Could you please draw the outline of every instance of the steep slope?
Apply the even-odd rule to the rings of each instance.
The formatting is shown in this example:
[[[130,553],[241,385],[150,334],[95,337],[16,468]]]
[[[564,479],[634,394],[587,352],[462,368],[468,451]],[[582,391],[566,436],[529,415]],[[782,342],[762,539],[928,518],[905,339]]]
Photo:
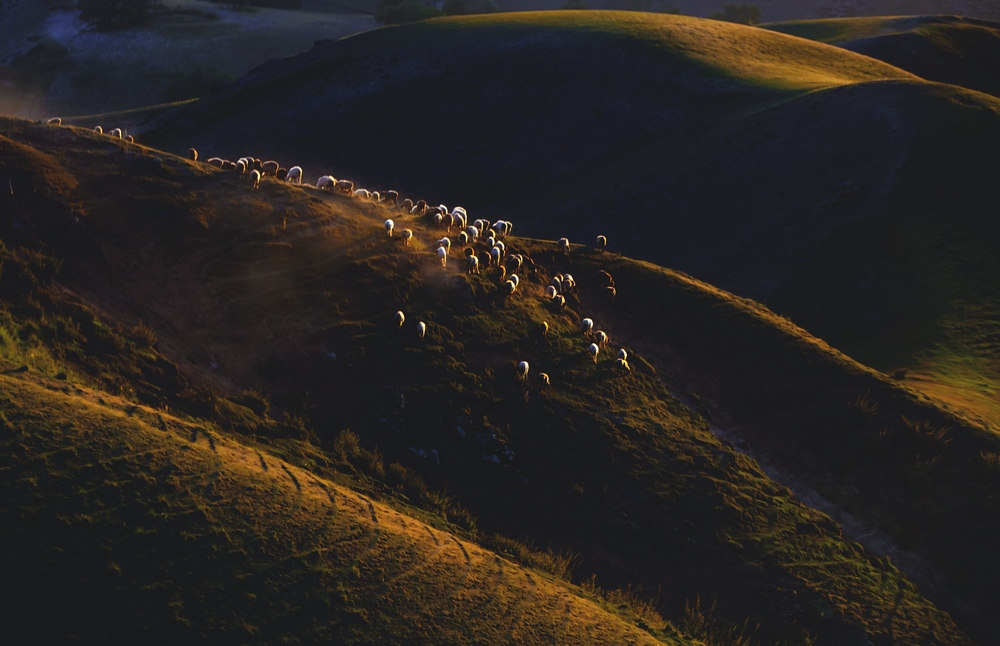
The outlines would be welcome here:
[[[0,429],[2,492],[0,533],[4,547],[0,561],[7,583],[18,587],[2,608],[7,638],[19,643],[150,641],[163,644],[192,640],[220,643],[330,642],[339,644],[414,643],[417,639],[435,643],[616,644],[694,643],[675,635],[662,642],[582,596],[579,590],[518,565],[359,494],[170,415],[77,386],[8,374],[0,375]]]
[[[551,243],[509,239],[511,250],[529,255],[516,296],[503,298],[493,269],[469,277],[456,267],[458,249],[444,272],[430,249],[443,231],[383,206],[266,180],[257,193],[232,174],[73,128],[49,128],[4,120],[3,134],[69,168],[79,187],[62,205],[82,213],[82,225],[64,239],[68,218],[46,225],[15,204],[3,238],[45,246],[65,259],[60,285],[129,326],[140,320],[155,330],[161,349],[193,379],[233,393],[252,386],[269,394],[285,412],[306,411],[318,444],[332,450],[346,426],[387,457],[366,471],[386,492],[406,492],[405,469],[415,470],[478,517],[464,525],[577,554],[576,580],[641,591],[668,619],[684,625],[685,606],[714,599],[721,626],[759,626],[748,637],[766,642],[945,644],[967,642],[963,631],[990,636],[983,613],[997,593],[990,576],[994,556],[980,542],[991,533],[996,477],[991,470],[954,470],[997,450],[996,441],[897,388],[768,313],[685,277],[614,256],[578,250],[563,259]],[[858,464],[836,499],[873,524],[895,513],[894,537],[907,540],[943,572],[943,584],[917,587],[888,559],[876,558],[848,539],[828,517],[795,501],[791,492],[769,479],[755,463],[715,436],[706,420],[670,393],[678,393],[709,415],[759,421],[762,412],[784,410],[773,398],[791,392],[821,419],[843,414],[858,390],[876,393],[895,427],[901,415],[930,424],[948,419],[961,442],[930,445],[942,455],[926,466],[910,453]],[[631,351],[632,374],[618,375],[608,349],[593,363],[576,321],[589,314]],[[581,284],[561,314],[540,297],[556,271],[574,273]],[[613,306],[601,299],[596,271],[604,266],[618,275],[620,296]],[[925,468],[931,493],[887,485],[902,472]],[[409,248],[385,238],[382,223],[388,216],[417,233]],[[817,479],[843,469],[844,452],[830,453],[828,462],[815,459]],[[300,465],[317,469],[331,459],[296,449]],[[838,442],[837,429],[823,430],[812,449]],[[529,382],[518,381],[513,366],[522,359],[530,362]],[[429,497],[426,509],[452,520],[446,505]],[[678,373],[707,347],[700,372]],[[920,523],[937,528],[921,542],[912,529]],[[776,366],[763,377],[739,361]],[[887,453],[908,445],[902,436],[887,439]],[[417,319],[429,323],[425,340],[414,334]],[[395,310],[406,310],[407,325],[392,323]],[[536,334],[542,319],[551,323],[546,340]],[[552,379],[548,388],[535,375],[544,370]],[[775,435],[795,431],[792,424],[774,428]],[[266,436],[274,431],[244,428],[242,432]],[[953,496],[943,506],[932,492]],[[21,318],[38,310],[20,306]]]
[[[925,82],[867,57],[758,29],[688,18],[612,12],[555,12],[443,20],[372,32],[315,48],[302,56],[264,66],[218,95],[169,113],[151,125],[148,140],[176,152],[192,145],[220,155],[267,154],[306,168],[307,178],[325,173],[450,201],[517,220],[524,234],[590,240],[599,232],[609,235],[614,249],[676,268],[772,307],[852,356],[889,373],[909,370],[915,383],[989,424],[1000,416],[996,396],[1000,383],[993,323],[1000,308],[997,255],[985,247],[998,234],[991,207],[1000,195],[983,164],[1000,142],[1000,102],[983,94]]]
[[[1000,23],[953,16],[922,16],[918,17],[852,18],[800,21],[766,25],[767,29],[839,46],[891,64],[928,80],[957,85],[1000,97]]]

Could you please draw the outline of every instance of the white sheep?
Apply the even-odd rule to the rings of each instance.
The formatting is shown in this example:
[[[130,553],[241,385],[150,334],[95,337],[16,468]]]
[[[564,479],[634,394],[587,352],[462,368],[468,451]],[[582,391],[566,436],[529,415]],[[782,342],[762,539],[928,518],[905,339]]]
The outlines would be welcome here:
[[[566,292],[570,292],[575,290],[576,284],[575,280],[572,275],[568,274],[564,274],[562,277],[563,286]]]
[[[588,352],[592,357],[595,364],[597,363],[600,350],[599,346],[595,343],[591,343],[588,347]]]
[[[370,199],[371,195],[369,191],[363,188],[353,190],[353,196],[360,199],[366,200]]]
[[[384,223],[387,238],[392,238],[393,234],[394,224],[393,220],[387,219]]]
[[[628,356],[628,351],[624,348],[620,348],[617,354],[617,357],[622,360],[627,360]]]
[[[529,365],[527,361],[521,361],[517,366],[517,373],[520,380],[524,381],[527,379],[529,371]]]
[[[437,255],[440,261],[442,269],[446,269],[447,263],[448,254],[446,250],[442,247],[437,247]]]
[[[514,283],[515,287],[519,287],[519,277],[515,274],[511,274],[509,280]]]
[[[197,161],[198,159],[198,152],[197,150],[193,148],[189,148],[188,152],[187,150],[187,155],[189,159],[193,161]],[[97,127],[100,128],[100,126]]]
[[[133,136],[131,135],[126,135],[124,139],[125,139],[126,142],[130,143],[134,143],[135,141]]]
[[[420,321],[417,325],[417,333],[419,339],[424,339],[426,332],[427,327],[425,322]]]
[[[269,160],[264,162],[261,167],[262,175],[267,176],[275,176],[280,166],[278,162],[273,160]]]
[[[566,301],[565,297],[561,295],[558,295],[553,299],[556,306],[557,310],[561,312],[565,309]]]
[[[103,130],[102,126],[99,125],[95,127],[93,131],[97,134],[103,134],[104,131]]]
[[[250,175],[252,182],[253,189],[258,190],[261,179],[261,173],[257,170],[253,170]]]
[[[245,174],[247,169],[247,165],[246,161],[241,159],[236,164],[236,172],[241,175]]]
[[[123,132],[121,128],[116,128],[109,132],[110,136],[119,138],[119,139],[123,138]]]
[[[209,159],[208,159],[206,163],[213,166],[218,168],[222,168],[224,164],[224,160],[218,157],[214,157]]]
[[[501,254],[499,248],[494,247],[489,251],[490,259],[490,266],[500,266],[500,258]]]
[[[596,239],[596,246],[599,251],[604,251],[607,245],[607,239],[605,235],[598,235]]]
[[[538,327],[539,333],[542,338],[546,338],[549,330],[549,325],[547,321],[543,321]]]
[[[505,291],[508,296],[513,294],[516,290],[517,286],[513,281],[507,280],[504,284]]]
[[[433,217],[433,222],[435,227],[440,228],[443,224],[444,217],[441,213],[435,213]]]
[[[560,252],[568,256],[571,246],[568,238],[562,237],[557,242],[557,246]]]
[[[616,359],[616,366],[618,370],[622,373],[627,373],[631,372],[631,368],[627,360],[622,358]]]
[[[398,329],[401,329],[405,320],[405,314],[401,311],[397,311],[394,317],[394,321],[396,324]]]
[[[289,169],[287,174],[285,178],[285,181],[299,185],[302,183],[303,171],[300,166],[294,166]]]
[[[475,254],[467,256],[467,273],[472,274],[472,273],[479,274],[480,272],[479,263],[479,259]]]
[[[437,241],[437,245],[445,249],[446,253],[450,253],[451,243],[450,239],[448,237],[444,237]]]
[[[546,373],[539,373],[538,377],[542,388],[547,388],[550,384],[550,376]]]
[[[377,203],[381,201],[381,195],[378,191],[373,191],[371,194],[371,200]]]
[[[461,231],[458,238],[460,246],[466,246],[469,241],[469,236],[465,231]]]
[[[554,299],[557,295],[557,291],[555,287],[551,285],[546,287],[545,294],[547,299]]]
[[[595,337],[598,344],[602,347],[607,347],[609,340],[609,335],[603,331],[599,330],[595,332]]]
[[[491,236],[489,236],[486,241],[486,245],[492,249],[492,248],[496,247],[496,241],[495,237]]]
[[[563,291],[563,283],[561,274],[556,274],[558,275],[554,276],[550,282],[550,286],[554,286],[558,293]]]
[[[62,125],[62,121],[61,118],[57,117],[52,117],[54,118],[50,118],[46,121],[46,125],[53,125],[57,126]]]
[[[353,195],[354,190],[354,186],[353,182],[349,180],[342,179],[335,182],[335,192],[346,195]]]
[[[410,241],[413,236],[413,231],[410,229],[403,229],[401,232],[401,237],[403,241],[403,246],[409,246]]]
[[[334,191],[336,184],[336,179],[329,175],[325,175],[318,178],[316,185],[317,189],[323,190]]]
[[[593,330],[594,325],[594,321],[590,318],[584,318],[581,322],[581,327],[583,332],[585,336],[590,336]]]
[[[478,239],[480,231],[475,225],[467,227],[466,232],[471,242],[475,243]]]

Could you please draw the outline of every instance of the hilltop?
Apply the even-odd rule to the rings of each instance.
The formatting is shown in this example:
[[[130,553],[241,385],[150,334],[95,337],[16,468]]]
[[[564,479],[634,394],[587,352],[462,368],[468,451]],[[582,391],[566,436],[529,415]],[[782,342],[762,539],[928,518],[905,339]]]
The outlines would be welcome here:
[[[228,157],[259,150],[304,167],[310,179],[324,173],[456,203],[517,220],[526,235],[589,241],[599,232],[609,235],[615,250],[679,269],[771,307],[848,354],[889,374],[897,373],[987,425],[997,418],[1000,375],[992,323],[997,317],[1000,270],[987,242],[998,235],[991,207],[1000,197],[988,169],[979,162],[1000,144],[1000,101],[978,92],[927,82],[899,68],[835,47],[760,29],[683,17],[621,12],[548,12],[446,19],[375,31],[317,47],[301,56],[263,66],[218,94],[167,113],[149,125],[145,140],[179,153],[190,145]]]
[[[471,277],[456,268],[458,249],[444,272],[431,251],[442,231],[385,206],[268,180],[255,193],[241,177],[81,129],[2,120],[3,169],[14,185],[0,229],[6,248],[4,278],[21,276],[4,295],[5,360],[24,369],[5,376],[22,399],[2,403],[20,449],[3,472],[3,490],[90,508],[71,477],[36,480],[37,474],[91,464],[87,452],[53,459],[73,437],[56,413],[111,390],[127,435],[89,434],[98,454],[121,455],[120,441],[143,448],[155,438],[167,455],[216,464],[226,452],[245,458],[242,470],[222,468],[211,486],[257,499],[276,481],[275,506],[299,489],[274,468],[257,471],[249,445],[271,466],[284,460],[317,511],[291,519],[278,540],[296,544],[323,513],[321,488],[303,482],[336,482],[460,537],[474,561],[491,544],[550,573],[616,590],[658,612],[609,618],[584,601],[569,600],[607,630],[629,631],[630,621],[660,640],[740,634],[764,642],[951,644],[991,638],[986,610],[997,596],[991,538],[995,530],[998,440],[863,366],[762,307],[671,270],[580,247],[563,259],[552,242],[511,237],[510,248],[531,258],[515,296],[503,298],[493,269]],[[379,597],[360,593],[322,601],[338,612],[354,612],[366,630],[417,630],[415,616],[374,619]],[[827,514],[801,503],[799,497],[826,498],[884,534],[884,544],[861,546]],[[444,569],[425,570],[411,597],[418,608],[425,589],[451,590],[462,550],[448,549]],[[561,314],[540,297],[555,272],[572,272],[581,284]],[[590,314],[614,341],[596,364],[587,356],[577,320]],[[233,545],[246,530],[222,511],[190,534]],[[222,617],[244,603],[227,584],[199,592]],[[100,514],[88,525],[101,542],[125,540],[114,515]],[[385,217],[416,232],[409,248],[384,236]],[[155,583],[144,560],[127,554],[122,571],[137,563],[131,586]],[[281,634],[286,608],[263,613],[261,635]],[[613,273],[620,293],[613,304],[601,299],[599,269]],[[566,617],[559,604],[538,617],[539,636]],[[157,414],[178,420],[178,438],[147,427]],[[251,552],[226,550],[226,563],[256,571]],[[619,375],[609,354],[628,347],[632,373]],[[358,586],[383,590],[378,572],[360,567]],[[734,446],[735,440],[766,456],[769,472]],[[401,551],[427,552],[399,525]],[[528,383],[518,381],[513,366],[522,359],[532,364]],[[187,535],[167,516],[157,535]],[[173,538],[157,548],[156,555],[185,553]],[[347,522],[370,528],[359,503]],[[518,544],[547,546],[550,556],[533,556]],[[193,614],[192,626],[215,625],[210,615]],[[425,340],[414,335],[417,320],[429,323]],[[406,310],[407,326],[392,324],[396,309]],[[204,474],[177,484],[198,490]],[[546,340],[536,334],[542,319],[551,324]],[[549,598],[582,593],[561,586]],[[510,630],[497,616],[486,629]],[[536,586],[555,578],[527,573]],[[698,619],[698,601],[715,610]],[[435,624],[426,630],[452,630],[456,624]]]
[[[1000,23],[953,16],[915,16],[910,17],[850,18],[800,21],[766,25],[768,29],[838,46],[885,62],[931,81],[953,84],[1000,97]]]

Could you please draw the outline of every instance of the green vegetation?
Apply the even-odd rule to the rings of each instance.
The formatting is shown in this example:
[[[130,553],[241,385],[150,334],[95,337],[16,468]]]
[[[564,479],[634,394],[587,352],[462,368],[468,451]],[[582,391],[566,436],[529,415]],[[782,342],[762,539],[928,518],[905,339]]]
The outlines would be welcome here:
[[[755,25],[760,22],[761,11],[756,5],[748,4],[726,4],[722,12],[712,14],[709,19],[723,21],[747,25]]]
[[[70,382],[68,393],[33,371],[6,374],[0,411],[15,432],[0,468],[7,559],[23,552],[16,578],[30,578],[18,616],[44,606],[55,639],[83,612],[101,629],[122,598],[161,609],[135,628],[184,637],[196,630],[214,641],[365,640],[405,641],[417,633],[439,642],[501,641],[515,634],[545,642],[580,640],[561,631],[597,626],[594,641],[614,642],[637,626],[654,639],[677,644],[687,630],[715,643],[844,643],[862,639],[903,644],[968,644],[964,615],[959,625],[895,566],[841,535],[839,526],[766,476],[757,463],[714,436],[704,415],[759,422],[768,412],[789,412],[762,436],[800,449],[820,479],[851,463],[838,498],[867,520],[879,512],[900,541],[921,524],[940,528],[909,545],[939,564],[953,592],[974,605],[995,598],[992,552],[969,533],[972,516],[995,518],[992,472],[954,468],[972,453],[998,453],[995,440],[977,433],[760,307],[675,272],[582,247],[563,259],[552,243],[515,237],[509,246],[533,259],[514,298],[503,298],[492,269],[477,277],[440,269],[431,250],[440,230],[382,206],[267,180],[254,193],[241,178],[140,146],[130,146],[80,130],[3,120],[4,163],[34,168],[50,188],[7,211],[23,225],[0,230],[10,249],[42,245],[72,268],[32,289],[97,302],[107,318],[133,322],[135,354],[158,347],[199,383],[223,385],[233,396],[175,397],[170,413],[129,393],[114,399]],[[619,376],[607,354],[596,364],[586,355],[577,320],[591,314],[630,354],[633,373]],[[97,593],[72,613],[59,613],[64,597],[37,604],[44,580],[89,580],[98,572]],[[553,273],[568,271],[581,283],[561,314],[540,298]],[[851,424],[858,391],[871,391],[888,423]],[[388,216],[417,233],[408,250],[385,239],[381,222]],[[522,358],[553,377],[551,387],[516,379],[513,365]],[[601,298],[595,279],[599,268],[614,274],[620,293],[613,307]],[[425,340],[390,323],[399,308],[429,325]],[[74,548],[60,553],[35,540],[62,518],[71,519],[55,535]],[[486,546],[539,569],[507,576]],[[803,434],[801,413],[792,400],[832,424]],[[368,506],[343,488],[348,483],[370,499],[381,528],[376,541]],[[330,516],[329,499],[315,477],[353,512]],[[86,220],[86,228],[61,237],[70,211]],[[69,357],[58,337],[44,345],[53,358]],[[926,495],[940,490],[952,503],[924,505]],[[534,334],[541,319],[551,323],[547,340]],[[462,538],[463,544],[422,528],[421,523]],[[507,609],[518,598],[538,611]],[[25,311],[14,322],[21,326],[39,316]],[[936,431],[946,419],[954,424],[946,438]],[[434,611],[465,598],[453,614]],[[43,226],[46,211],[63,226]],[[361,549],[376,550],[352,565]],[[857,460],[866,448],[879,458]]]

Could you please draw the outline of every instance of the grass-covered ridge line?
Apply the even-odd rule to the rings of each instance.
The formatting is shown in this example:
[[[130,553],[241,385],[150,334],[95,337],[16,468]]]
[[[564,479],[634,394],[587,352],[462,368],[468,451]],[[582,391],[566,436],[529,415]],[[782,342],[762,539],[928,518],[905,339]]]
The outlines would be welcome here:
[[[442,272],[431,251],[439,233],[421,221],[363,202],[266,180],[256,193],[236,177],[141,146],[127,146],[75,128],[48,128],[6,121],[8,135],[56,159],[79,184],[71,196],[45,198],[60,226],[48,228],[17,205],[21,234],[5,229],[4,238],[40,241],[65,261],[61,284],[123,322],[139,317],[155,331],[160,350],[200,383],[232,395],[240,406],[261,409],[260,398],[234,395],[251,386],[267,393],[279,411],[297,409],[308,421],[303,452],[279,446],[296,463],[317,473],[333,462],[346,426],[358,435],[365,451],[386,456],[365,472],[390,495],[410,492],[394,463],[419,473],[434,489],[445,490],[475,516],[482,536],[496,532],[578,557],[574,581],[595,580],[602,588],[642,589],[668,621],[680,623],[688,606],[715,599],[721,623],[739,626],[749,617],[760,641],[802,643],[819,636],[831,643],[894,639],[898,643],[962,643],[963,632],[894,566],[845,539],[829,518],[796,502],[790,492],[767,478],[756,464],[713,436],[705,420],[670,394],[672,389],[687,397],[691,386],[655,364],[681,332],[711,360],[704,368],[730,383],[723,406],[740,415],[754,402],[734,399],[731,392],[789,388],[782,380],[799,374],[798,345],[814,348],[819,377],[793,383],[812,396],[831,374],[853,388],[867,372],[792,326],[776,326],[774,316],[751,304],[752,319],[719,315],[742,302],[677,274],[612,255],[577,249],[566,262],[549,242],[515,238],[510,245],[534,258],[536,270],[524,273],[517,298],[504,300],[492,273],[469,277],[457,271]],[[596,365],[586,356],[576,321],[594,314],[613,339],[632,350],[633,375],[621,379],[607,358]],[[784,359],[768,380],[723,362],[722,341],[740,344],[759,331],[773,341],[764,355],[750,358],[765,365],[772,353]],[[572,271],[582,285],[562,316],[549,310],[539,296],[555,271]],[[513,364],[522,358],[554,376],[551,389],[524,388],[513,375]],[[200,411],[201,425],[230,429],[251,437],[271,432],[234,424],[218,405]],[[605,266],[619,278],[619,302],[612,308],[594,292],[594,274]],[[390,215],[417,234],[408,251],[385,240],[382,220]],[[394,311],[430,323],[424,343],[390,325]],[[69,240],[59,238],[72,212],[83,213],[84,226]],[[547,342],[533,335],[542,319],[552,324]],[[694,392],[715,400],[714,384],[701,383]],[[441,463],[417,456],[413,449],[437,452]],[[651,324],[674,326],[671,330],[644,328]]]

